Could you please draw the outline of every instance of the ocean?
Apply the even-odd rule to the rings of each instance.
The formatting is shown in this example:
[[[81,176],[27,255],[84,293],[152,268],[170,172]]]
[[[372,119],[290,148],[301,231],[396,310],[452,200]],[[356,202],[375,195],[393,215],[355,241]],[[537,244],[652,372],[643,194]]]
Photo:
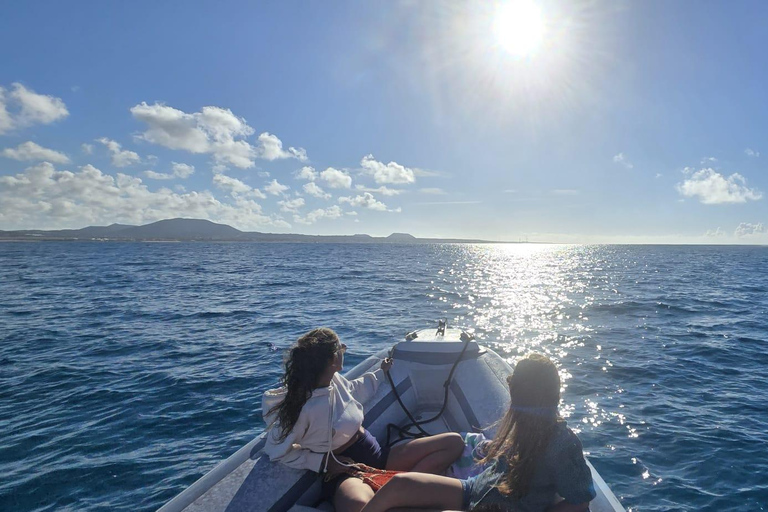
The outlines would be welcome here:
[[[402,339],[406,331],[436,325],[437,318],[470,330],[512,362],[531,350],[547,354],[559,365],[564,381],[562,413],[579,434],[589,458],[626,508],[632,511],[766,510],[768,489],[768,247],[678,246],[470,245],[47,242],[0,244],[0,511],[154,511],[262,431],[260,394],[278,382],[283,351],[303,332],[320,325],[333,327],[349,347],[347,367]]]

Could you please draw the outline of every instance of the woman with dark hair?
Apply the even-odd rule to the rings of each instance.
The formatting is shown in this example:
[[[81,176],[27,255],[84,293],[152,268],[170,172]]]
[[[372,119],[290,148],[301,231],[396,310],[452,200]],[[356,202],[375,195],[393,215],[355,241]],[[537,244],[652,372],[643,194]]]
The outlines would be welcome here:
[[[362,427],[365,402],[373,397],[378,387],[393,364],[391,359],[385,359],[379,369],[350,381],[341,375],[346,347],[330,328],[317,328],[300,337],[288,354],[281,388],[270,390],[264,394],[262,405],[263,415],[269,429],[265,449],[271,460],[280,462],[297,469],[306,469],[325,474],[323,493],[329,499],[332,495],[336,512],[359,512],[373,495],[373,490],[360,479],[349,477],[355,471],[351,464],[360,463],[379,469],[441,473],[461,454],[464,446],[463,439],[458,434],[450,433],[407,441],[390,448],[380,446],[375,438]]]
[[[582,446],[577,436],[568,427],[557,411],[560,395],[560,378],[556,367],[546,356],[533,354],[519,361],[507,380],[511,398],[510,408],[501,421],[496,436],[489,444],[486,457],[480,462],[487,464],[487,468],[477,476],[464,480],[459,480],[441,476],[406,473],[396,475],[363,507],[363,512],[380,512],[399,507],[463,510],[487,510],[567,512],[585,512],[595,493],[590,470],[583,455]],[[555,504],[557,494],[564,499]]]

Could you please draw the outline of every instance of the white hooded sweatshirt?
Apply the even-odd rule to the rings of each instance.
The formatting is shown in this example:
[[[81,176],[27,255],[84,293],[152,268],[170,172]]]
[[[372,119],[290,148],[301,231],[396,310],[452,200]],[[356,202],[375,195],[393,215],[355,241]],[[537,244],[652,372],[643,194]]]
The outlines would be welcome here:
[[[268,414],[270,410],[284,400],[287,391],[284,387],[265,391],[262,401],[262,414],[269,430],[266,439],[265,451],[272,461],[277,461],[296,469],[306,469],[318,472],[323,472],[322,461],[325,454],[344,445],[358,432],[362,424],[364,415],[363,404],[373,397],[384,376],[384,372],[380,369],[367,373],[351,381],[336,372],[329,387],[313,389],[312,395],[302,408],[292,431],[280,442],[281,428],[275,413]]]

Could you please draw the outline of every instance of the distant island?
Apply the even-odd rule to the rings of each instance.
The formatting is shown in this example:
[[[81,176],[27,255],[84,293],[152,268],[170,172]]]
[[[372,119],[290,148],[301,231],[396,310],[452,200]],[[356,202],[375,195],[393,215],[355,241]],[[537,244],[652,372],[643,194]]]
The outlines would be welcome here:
[[[490,241],[471,239],[418,238],[406,233],[394,233],[386,237],[374,237],[366,234],[344,235],[315,235],[244,232],[227,225],[215,223],[207,220],[178,218],[164,220],[141,226],[114,224],[107,226],[91,226],[80,229],[48,230],[34,230],[0,231],[0,240],[9,241],[177,241],[270,242],[325,243],[405,243],[413,244],[436,243],[495,243]]]

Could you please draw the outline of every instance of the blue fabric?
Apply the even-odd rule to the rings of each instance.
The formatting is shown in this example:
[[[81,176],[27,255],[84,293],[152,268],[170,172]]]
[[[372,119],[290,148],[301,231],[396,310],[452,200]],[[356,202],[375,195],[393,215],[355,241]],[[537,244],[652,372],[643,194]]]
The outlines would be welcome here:
[[[478,475],[462,481],[464,496],[464,510],[468,510],[480,504],[498,504],[509,510],[524,512],[540,512],[552,505],[557,494],[570,503],[577,504],[591,501],[596,495],[590,470],[583,455],[582,446],[577,436],[561,420],[558,424],[541,460],[538,464],[531,481],[528,493],[519,499],[502,494],[496,487],[507,468],[507,461],[501,458]]]
[[[374,436],[365,429],[363,435],[342,453],[336,454],[337,458],[343,457],[347,457],[359,463],[379,469],[385,469],[387,460],[389,455],[389,447],[382,448]],[[328,500],[332,497],[339,485],[351,476],[343,474],[329,482],[323,481],[322,490],[322,498]]]

